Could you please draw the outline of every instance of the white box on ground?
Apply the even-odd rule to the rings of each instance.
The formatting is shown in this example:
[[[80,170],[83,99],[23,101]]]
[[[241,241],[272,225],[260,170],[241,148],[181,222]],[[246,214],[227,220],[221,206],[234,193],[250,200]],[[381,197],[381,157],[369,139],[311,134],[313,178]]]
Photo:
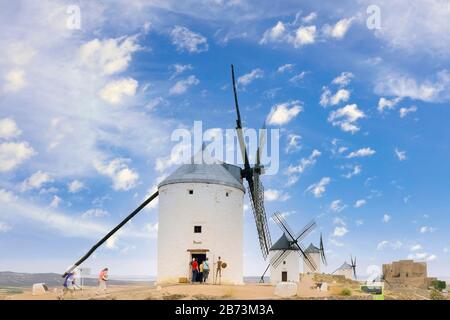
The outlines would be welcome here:
[[[37,284],[33,284],[32,289],[32,295],[43,295],[47,293],[48,292],[48,288],[46,284],[44,283],[35,283]]]
[[[294,282],[279,282],[276,286],[275,291],[275,295],[282,297],[289,297],[296,296],[297,294],[297,284]]]

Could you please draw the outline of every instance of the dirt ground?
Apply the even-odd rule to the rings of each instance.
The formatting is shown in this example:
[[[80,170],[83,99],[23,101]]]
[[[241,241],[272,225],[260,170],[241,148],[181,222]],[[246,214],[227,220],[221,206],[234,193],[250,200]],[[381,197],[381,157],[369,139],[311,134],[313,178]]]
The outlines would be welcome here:
[[[56,300],[60,299],[75,300],[205,300],[224,299],[228,300],[239,299],[249,300],[258,299],[282,299],[275,295],[275,286],[270,284],[247,283],[243,285],[185,284],[165,285],[161,286],[136,283],[132,285],[110,285],[106,294],[96,294],[97,287],[86,287],[81,291],[77,291],[73,294],[67,294],[63,298],[61,288],[50,287],[48,292],[42,295],[32,295],[31,288],[0,288],[0,300]],[[372,300],[372,296],[361,291],[359,282],[328,275],[311,275],[301,277],[298,287],[297,296],[289,298],[301,300],[320,299],[330,300],[335,299]],[[390,289],[385,291],[385,299],[428,299],[430,293],[426,290],[420,291],[411,289],[394,290]],[[329,290],[324,292],[317,289],[317,283],[326,282]],[[345,288],[347,295],[342,293]]]
[[[17,300],[46,300],[67,299],[87,300],[94,299],[123,300],[151,300],[156,299],[163,300],[168,299],[177,300],[181,299],[186,300],[236,299],[243,299],[247,300],[258,299],[280,299],[275,293],[275,286],[268,284],[247,283],[243,285],[220,285],[198,284],[187,284],[165,285],[161,286],[140,284],[123,286],[121,285],[108,286],[108,294],[96,294],[97,288],[93,287],[86,287],[81,291],[77,291],[73,294],[67,294],[63,298],[61,288],[50,288],[46,294],[33,296],[30,288],[25,288],[22,293],[20,290],[0,292],[0,299]],[[348,297],[340,296],[341,288],[352,288],[339,283],[329,283],[329,290],[325,292],[319,291],[316,287],[316,282],[312,276],[303,276],[298,286],[297,296],[289,299],[334,299],[351,298],[352,296]],[[370,296],[352,289],[352,294],[354,299],[370,299]],[[358,287],[357,283],[353,287]]]

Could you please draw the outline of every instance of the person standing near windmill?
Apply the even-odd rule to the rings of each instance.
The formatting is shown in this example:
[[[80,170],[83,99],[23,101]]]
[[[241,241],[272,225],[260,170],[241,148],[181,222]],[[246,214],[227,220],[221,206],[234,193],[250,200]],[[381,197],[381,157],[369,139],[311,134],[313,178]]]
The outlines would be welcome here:
[[[215,281],[216,280],[215,282],[216,284],[218,279],[219,280],[219,284],[221,284],[222,268],[222,263],[223,263],[220,256],[218,257],[216,273]]]
[[[208,258],[207,256],[204,262],[203,260],[203,282],[206,282],[208,278],[210,269],[209,264]]]
[[[99,286],[97,292],[97,296],[100,292],[107,293],[107,286],[106,284],[108,280],[108,268],[103,268],[105,269],[102,269],[99,275]]]
[[[196,259],[197,258],[193,258],[192,263],[191,261],[192,278],[191,283],[195,283],[197,281],[198,275],[198,263]]]

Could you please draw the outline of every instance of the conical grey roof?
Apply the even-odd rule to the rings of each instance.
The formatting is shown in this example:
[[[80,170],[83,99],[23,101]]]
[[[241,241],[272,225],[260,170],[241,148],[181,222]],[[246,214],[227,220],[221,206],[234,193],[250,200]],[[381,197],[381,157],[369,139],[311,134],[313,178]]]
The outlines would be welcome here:
[[[224,185],[240,189],[245,192],[240,175],[241,169],[240,167],[224,163],[208,164],[195,164],[192,163],[188,164],[183,164],[159,184],[158,188],[166,185],[180,183],[206,183]]]
[[[305,251],[307,253],[320,253],[320,249],[315,246],[311,243]]]
[[[287,238],[285,233],[283,233],[281,237],[275,242],[269,250],[271,251],[282,250],[297,250],[298,252],[298,248],[294,246],[292,246]]]
[[[352,266],[346,262],[344,262],[338,270],[347,269],[352,269]]]

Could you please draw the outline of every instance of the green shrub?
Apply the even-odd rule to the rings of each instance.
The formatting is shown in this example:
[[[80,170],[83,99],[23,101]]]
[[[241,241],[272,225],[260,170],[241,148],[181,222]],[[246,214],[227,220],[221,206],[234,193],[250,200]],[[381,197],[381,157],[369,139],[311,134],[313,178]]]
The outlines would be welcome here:
[[[435,280],[433,281],[432,282],[432,287],[437,290],[440,291],[444,290],[445,288],[446,290],[447,285],[445,281]]]
[[[431,291],[430,295],[430,299],[433,300],[446,300],[445,296],[439,291],[435,289]]]
[[[341,290],[340,295],[345,296],[351,296],[352,293],[350,289],[346,288],[345,288]]]

